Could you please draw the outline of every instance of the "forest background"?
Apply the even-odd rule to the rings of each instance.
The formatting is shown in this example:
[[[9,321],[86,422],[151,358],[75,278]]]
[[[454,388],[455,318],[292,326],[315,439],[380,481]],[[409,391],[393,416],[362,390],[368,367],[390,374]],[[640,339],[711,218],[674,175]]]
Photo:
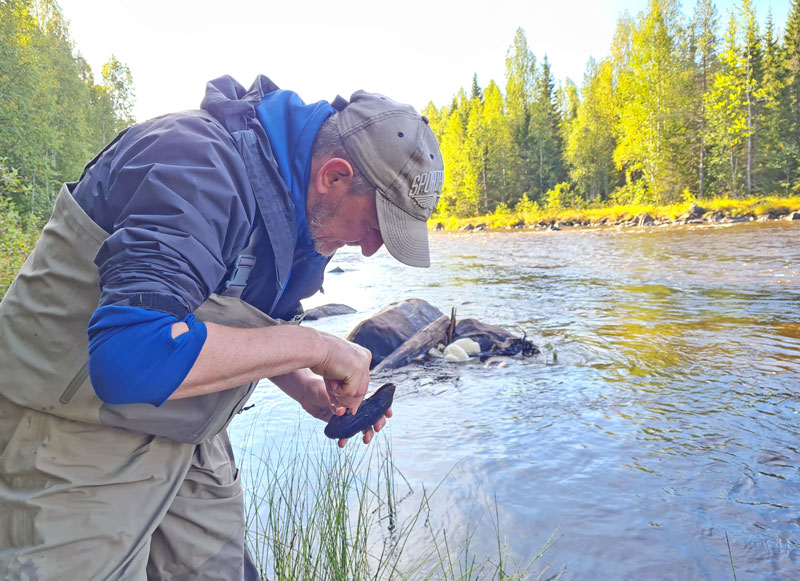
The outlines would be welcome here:
[[[479,86],[476,75],[470,88],[458,90],[450,104],[439,107],[430,102],[424,110],[441,144],[446,170],[444,190],[434,220],[448,224],[480,215],[538,217],[545,213],[623,204],[666,205],[713,198],[734,199],[770,196],[795,200],[800,192],[800,0],[793,0],[784,30],[777,30],[770,13],[761,27],[752,0],[743,0],[731,14],[720,16],[712,0],[698,0],[687,14],[675,0],[650,0],[641,14],[620,16],[607,58],[589,61],[580,88],[572,80],[556,81],[547,56],[539,60],[529,48],[524,30],[518,29],[507,52],[505,82]],[[133,118],[134,84],[129,68],[112,55],[102,68],[99,84],[73,42],[61,10],[55,0],[0,0],[0,297],[37,238],[62,182],[77,179],[86,163]]]

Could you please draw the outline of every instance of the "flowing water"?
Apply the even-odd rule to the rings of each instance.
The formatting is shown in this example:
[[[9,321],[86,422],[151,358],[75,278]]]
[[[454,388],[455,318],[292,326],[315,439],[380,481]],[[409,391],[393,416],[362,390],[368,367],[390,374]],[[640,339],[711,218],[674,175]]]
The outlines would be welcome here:
[[[432,266],[428,271],[403,267],[384,252],[365,260],[352,249],[341,251],[330,264],[345,271],[326,275],[325,294],[312,297],[306,307],[332,302],[349,304],[359,313],[318,321],[315,327],[340,335],[395,300],[421,297],[447,313],[456,306],[458,318],[473,317],[526,335],[542,348],[542,355],[494,369],[473,361],[431,373],[401,372],[393,379],[399,384],[389,430],[394,461],[411,487],[431,489],[441,482],[432,504],[447,526],[464,527],[477,498],[490,498],[502,538],[516,561],[532,558],[555,530],[557,540],[540,561],[551,566],[549,574],[563,571],[563,579],[733,579],[732,564],[738,579],[800,579],[800,224],[775,222],[716,227],[685,227],[432,235]],[[290,411],[294,406],[265,385],[252,400],[255,404]],[[496,531],[476,532],[476,546],[497,546]],[[235,442],[248,419],[244,413],[231,428]],[[288,425],[279,421],[267,430],[285,431]]]

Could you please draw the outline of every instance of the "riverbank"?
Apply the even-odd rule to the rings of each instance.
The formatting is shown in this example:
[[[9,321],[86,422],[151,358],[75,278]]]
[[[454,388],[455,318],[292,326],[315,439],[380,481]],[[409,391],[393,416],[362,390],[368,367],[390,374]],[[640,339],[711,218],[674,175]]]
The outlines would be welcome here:
[[[787,220],[800,221],[800,196],[738,199],[721,198],[693,201],[664,206],[646,205],[619,205],[589,208],[569,208],[541,209],[537,207],[513,210],[501,208],[493,214],[469,218],[435,217],[429,222],[429,229],[444,231],[476,231],[496,229],[524,229],[557,230],[567,227],[634,227],[694,224],[718,224],[754,221]]]

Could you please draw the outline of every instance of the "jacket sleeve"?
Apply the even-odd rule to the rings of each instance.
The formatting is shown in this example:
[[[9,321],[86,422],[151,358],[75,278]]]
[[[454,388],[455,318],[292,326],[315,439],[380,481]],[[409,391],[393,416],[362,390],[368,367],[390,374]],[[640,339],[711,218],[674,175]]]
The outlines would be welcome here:
[[[93,219],[111,234],[101,247],[95,260],[99,270],[101,293],[99,306],[112,305],[133,306],[156,310],[182,318],[193,311],[216,289],[236,255],[246,243],[256,210],[245,168],[230,134],[218,125],[200,114],[188,113],[163,117],[131,128],[88,167],[73,194]]]

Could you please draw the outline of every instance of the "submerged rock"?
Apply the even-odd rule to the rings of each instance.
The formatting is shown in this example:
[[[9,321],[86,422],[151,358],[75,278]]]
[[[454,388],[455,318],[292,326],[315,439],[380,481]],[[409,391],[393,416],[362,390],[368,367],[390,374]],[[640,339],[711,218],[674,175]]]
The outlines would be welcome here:
[[[435,321],[426,326],[396,348],[393,352],[388,355],[374,368],[376,372],[389,369],[394,369],[408,365],[412,363],[422,361],[428,358],[430,351],[447,342],[447,337],[450,320],[449,316],[443,315]]]
[[[343,304],[332,303],[308,309],[304,315],[304,320],[316,320],[328,317],[356,313],[356,309]]]

